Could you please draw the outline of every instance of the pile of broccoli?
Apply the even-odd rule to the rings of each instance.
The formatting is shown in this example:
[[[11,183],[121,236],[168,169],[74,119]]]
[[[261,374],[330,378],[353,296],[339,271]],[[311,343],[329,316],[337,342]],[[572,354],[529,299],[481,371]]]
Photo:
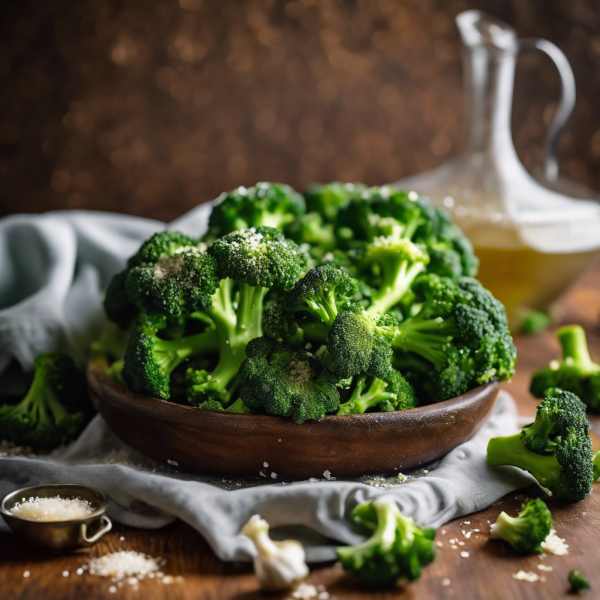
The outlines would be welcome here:
[[[51,449],[58,445],[72,441],[80,434],[94,412],[88,395],[85,375],[76,366],[69,356],[60,352],[47,352],[38,356],[35,362],[35,370],[33,380],[25,397],[19,403],[0,406],[0,439],[8,439],[16,444],[45,449]]]
[[[327,415],[411,409],[421,404],[445,400],[493,380],[505,380],[513,375],[516,355],[503,306],[473,278],[478,266],[471,244],[452,223],[448,214],[388,185],[374,188],[336,182],[312,186],[302,196],[283,184],[264,183],[223,194],[212,209],[207,234],[196,239],[175,231],[161,231],[150,238],[111,281],[104,302],[106,315],[128,335],[127,349],[118,357],[113,351],[111,373],[135,392],[211,410],[260,413],[291,418],[297,423]]]

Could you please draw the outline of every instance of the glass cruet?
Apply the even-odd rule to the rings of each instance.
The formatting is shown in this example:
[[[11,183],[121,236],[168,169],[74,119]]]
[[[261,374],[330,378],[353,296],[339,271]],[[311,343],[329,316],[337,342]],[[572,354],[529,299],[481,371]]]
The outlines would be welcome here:
[[[592,199],[581,200],[555,191],[569,189],[564,183],[558,186],[557,140],[571,113],[575,100],[574,75],[564,54],[552,42],[536,39],[517,40],[515,31],[505,23],[481,11],[469,10],[458,15],[456,19],[463,43],[463,65],[466,105],[466,136],[460,152],[435,170],[401,180],[396,185],[428,197],[435,205],[450,211],[457,223],[470,238],[481,261],[479,278],[506,306],[513,327],[528,309],[546,309],[582,272],[600,252],[600,204]],[[521,165],[512,141],[511,116],[515,64],[519,53],[528,49],[542,50],[553,60],[561,75],[562,93],[554,121],[548,132],[545,146],[543,175],[537,180]]]

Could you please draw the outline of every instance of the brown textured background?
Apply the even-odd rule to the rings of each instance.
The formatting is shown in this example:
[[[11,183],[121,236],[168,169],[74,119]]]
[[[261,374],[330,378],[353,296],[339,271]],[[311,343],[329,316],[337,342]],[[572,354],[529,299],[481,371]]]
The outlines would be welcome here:
[[[513,25],[521,36],[543,36],[559,45],[573,65],[578,85],[578,104],[560,147],[562,173],[593,188],[600,189],[600,2],[596,0],[477,0],[346,0],[178,0],[6,0],[0,3],[0,214],[67,208],[115,210],[168,220],[227,189],[261,180],[282,180],[300,188],[313,181],[337,179],[380,183],[438,165],[459,147],[462,129],[462,93],[460,47],[453,16],[467,8],[485,9]],[[519,61],[513,128],[517,150],[529,168],[540,158],[539,144],[559,93],[558,76],[546,58],[534,54]]]

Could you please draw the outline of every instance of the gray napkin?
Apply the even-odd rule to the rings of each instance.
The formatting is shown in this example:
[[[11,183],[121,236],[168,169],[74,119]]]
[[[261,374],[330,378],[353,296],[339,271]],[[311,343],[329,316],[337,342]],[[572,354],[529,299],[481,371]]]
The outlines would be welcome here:
[[[233,480],[228,477],[195,476],[168,465],[160,465],[134,452],[115,438],[99,415],[92,421],[77,441],[45,458],[0,456],[0,496],[24,486],[53,482],[67,482],[93,485],[110,496],[109,515],[118,522],[142,528],[159,528],[179,517],[200,532],[222,560],[249,560],[253,554],[252,544],[237,533],[248,518],[257,512],[267,519],[280,537],[292,536],[304,542],[310,562],[334,559],[334,542],[357,543],[362,535],[344,518],[356,502],[385,493],[393,494],[403,511],[422,525],[438,526],[451,519],[484,509],[510,491],[530,484],[533,479],[519,470],[504,466],[503,471],[489,469],[484,459],[488,438],[517,431],[517,414],[511,397],[503,393],[490,420],[472,440],[454,450],[436,465],[430,466],[428,473],[415,473],[403,485],[394,477],[368,485],[358,480],[348,480],[269,483],[264,480]],[[0,373],[14,357],[28,370],[37,354],[50,349],[67,349],[83,362],[86,348],[96,335],[104,319],[101,304],[102,292],[111,277],[146,238],[167,225],[151,220],[104,213],[69,211],[35,216],[17,215],[0,220]],[[195,236],[204,233],[211,205],[202,205],[168,226]]]

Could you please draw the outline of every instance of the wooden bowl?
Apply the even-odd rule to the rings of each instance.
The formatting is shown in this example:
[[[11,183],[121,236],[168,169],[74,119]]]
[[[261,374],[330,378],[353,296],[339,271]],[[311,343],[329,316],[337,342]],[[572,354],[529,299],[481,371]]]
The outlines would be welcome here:
[[[399,412],[327,416],[320,421],[308,421],[298,426],[288,419],[263,415],[237,414],[200,410],[133,393],[109,377],[107,364],[101,360],[92,360],[88,365],[87,373],[90,392],[95,405],[113,432],[128,445],[148,456],[161,461],[171,460],[193,471],[242,476],[259,476],[259,471],[276,473],[278,477],[297,478],[322,477],[326,470],[336,477],[352,476],[410,470],[438,459],[474,435],[490,415],[499,391],[499,384],[495,382],[484,385],[455,398],[435,404]]]

